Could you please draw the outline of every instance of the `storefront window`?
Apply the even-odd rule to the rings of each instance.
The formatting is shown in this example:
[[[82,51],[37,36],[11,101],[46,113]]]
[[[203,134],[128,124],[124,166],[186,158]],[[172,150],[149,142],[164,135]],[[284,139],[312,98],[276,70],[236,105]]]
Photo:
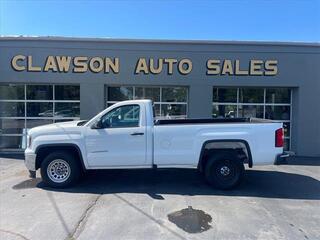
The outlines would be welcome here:
[[[239,91],[239,102],[242,103],[260,103],[264,101],[264,89],[246,88],[240,88]]]
[[[155,87],[133,86],[114,86],[116,87],[109,86],[106,91],[107,93],[107,107],[108,107],[115,103],[123,100],[140,99],[149,99],[153,101],[155,114],[156,119],[171,118],[171,119],[182,118],[186,118],[187,114],[187,107],[188,91],[187,87]]]
[[[161,107],[161,111],[160,116],[166,118],[181,118],[181,116],[186,117],[186,105],[178,104],[162,104]]]
[[[51,85],[27,85],[27,100],[52,100],[53,98],[53,86]]]
[[[24,100],[24,94],[25,96],[24,89],[24,85],[6,84],[8,85],[0,85],[0,99],[3,100]]]
[[[266,103],[285,103],[290,104],[291,100],[291,90],[286,88],[277,88],[275,89],[271,88],[267,88],[266,91]]]
[[[290,106],[266,106],[265,118],[267,119],[278,120],[290,120]]]
[[[213,102],[236,103],[237,101],[237,89],[227,88],[214,88],[213,91]]]
[[[3,117],[24,117],[25,115],[25,106],[24,102],[10,102],[0,101],[0,116]]]
[[[285,137],[289,138],[290,134],[290,129],[291,131],[290,126],[290,122],[284,122],[283,125],[284,129],[284,133]]]
[[[238,117],[253,118],[263,118],[263,106],[251,105],[239,105],[238,108]]]
[[[285,135],[285,148],[286,150],[290,149],[291,105],[291,89],[285,88],[213,88],[213,99],[212,118],[252,117],[257,118],[262,118],[282,121],[283,123]]]
[[[133,87],[113,87],[108,89],[108,100],[111,101],[119,101],[132,100],[133,98]]]
[[[53,123],[53,120],[49,119],[27,119],[26,121],[26,125],[27,129],[31,129],[31,128],[39,126]]]
[[[134,98],[137,99],[150,99],[154,102],[160,102],[160,88],[156,87],[135,87],[135,94]]]
[[[166,88],[162,88],[162,101],[165,102],[186,102],[187,100],[187,88],[183,87],[173,87],[175,88],[169,87],[164,87]]]
[[[9,151],[22,149],[26,147],[26,138],[27,130],[34,127],[55,122],[67,121],[79,119],[80,113],[80,85],[40,85],[8,84],[0,84],[0,151],[3,150]]]
[[[212,117],[215,118],[235,118],[237,115],[237,106],[233,105],[214,105],[213,108]]]
[[[61,118],[68,117],[66,118],[73,117],[80,117],[80,103],[78,102],[56,102],[55,105],[55,117]]]
[[[55,88],[55,100],[80,100],[80,90],[79,86],[71,85],[56,85]]]
[[[24,145],[22,136],[8,136],[0,135],[0,149],[20,149],[24,147],[26,145]]]
[[[27,117],[52,117],[53,115],[53,103],[49,102],[27,102]]]
[[[25,120],[23,119],[0,119],[1,125],[0,134],[23,134],[23,130],[25,129]]]

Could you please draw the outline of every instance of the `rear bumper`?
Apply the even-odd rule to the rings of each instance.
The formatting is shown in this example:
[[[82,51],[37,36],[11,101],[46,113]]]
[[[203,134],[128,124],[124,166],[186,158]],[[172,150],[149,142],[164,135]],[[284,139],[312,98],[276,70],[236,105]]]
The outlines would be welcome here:
[[[287,162],[288,157],[290,157],[290,153],[286,152],[284,152],[282,153],[277,155],[276,159],[274,163],[275,165],[286,164]]]

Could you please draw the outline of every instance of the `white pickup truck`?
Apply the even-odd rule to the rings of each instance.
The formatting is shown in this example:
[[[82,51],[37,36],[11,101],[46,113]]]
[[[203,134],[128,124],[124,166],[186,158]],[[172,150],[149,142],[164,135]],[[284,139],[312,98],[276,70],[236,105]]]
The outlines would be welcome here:
[[[63,188],[75,183],[86,170],[95,169],[127,169],[150,168],[192,168],[200,170],[210,184],[221,189],[228,189],[237,185],[241,180],[244,174],[244,164],[248,164],[250,168],[254,165],[274,164],[278,158],[283,156],[283,132],[282,123],[258,119],[235,118],[225,119],[193,119],[155,120],[151,100],[134,100],[116,103],[98,114],[89,121],[77,121],[51,124],[38,127],[29,130],[27,147],[25,151],[25,163],[32,177],[36,177],[36,170],[40,168],[43,181],[52,187]]]

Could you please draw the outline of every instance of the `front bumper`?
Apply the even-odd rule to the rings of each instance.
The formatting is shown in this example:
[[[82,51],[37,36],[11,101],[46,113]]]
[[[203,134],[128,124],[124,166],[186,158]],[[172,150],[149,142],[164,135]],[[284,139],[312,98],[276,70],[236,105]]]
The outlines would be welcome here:
[[[25,154],[25,161],[24,161],[26,166],[29,171],[36,171],[36,154],[30,151],[27,151],[26,149]]]
[[[288,157],[290,157],[290,153],[284,151],[283,153],[277,155],[276,159],[274,163],[276,165],[285,164],[289,163],[287,161]]]

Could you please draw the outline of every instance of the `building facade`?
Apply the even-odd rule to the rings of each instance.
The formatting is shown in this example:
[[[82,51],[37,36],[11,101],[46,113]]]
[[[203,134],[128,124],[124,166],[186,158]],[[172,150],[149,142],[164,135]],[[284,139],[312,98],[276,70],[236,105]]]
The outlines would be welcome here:
[[[295,43],[247,42],[190,41],[129,40],[20,37],[1,37],[0,45],[0,151],[21,151],[25,147],[27,130],[33,127],[54,122],[68,121],[76,119],[88,119],[107,107],[121,100],[149,98],[153,100],[157,118],[211,118],[254,117],[278,120],[284,123],[286,149],[302,156],[320,156],[320,44]]]

